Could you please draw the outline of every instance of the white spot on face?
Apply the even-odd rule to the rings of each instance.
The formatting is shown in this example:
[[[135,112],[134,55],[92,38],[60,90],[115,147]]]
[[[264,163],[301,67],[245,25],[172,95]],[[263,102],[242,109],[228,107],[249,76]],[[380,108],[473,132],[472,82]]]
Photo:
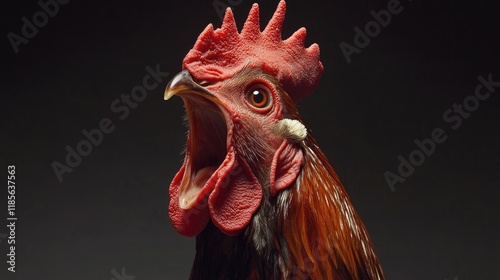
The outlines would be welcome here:
[[[307,130],[303,124],[299,120],[285,119],[281,119],[276,125],[273,130],[274,133],[292,141],[297,142],[304,140],[307,135]]]

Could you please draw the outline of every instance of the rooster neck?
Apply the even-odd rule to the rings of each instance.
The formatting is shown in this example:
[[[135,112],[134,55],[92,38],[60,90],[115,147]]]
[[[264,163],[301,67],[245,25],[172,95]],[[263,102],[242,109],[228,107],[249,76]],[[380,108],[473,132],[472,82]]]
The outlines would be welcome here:
[[[281,232],[288,251],[286,270],[283,274],[288,278],[299,279],[355,279],[380,280],[384,279],[381,267],[365,227],[353,206],[348,195],[326,157],[321,151],[310,132],[303,143],[305,162],[302,170],[288,194],[284,193],[287,197],[287,204],[283,211],[278,212],[279,219],[284,219],[281,223]]]
[[[227,236],[211,223],[204,230],[196,239],[196,255],[190,279],[339,279],[359,279],[380,280],[384,279],[381,268],[363,223],[354,209],[346,192],[326,158],[320,150],[312,136],[308,136],[302,145],[305,157],[305,163],[301,172],[293,184],[273,197],[269,195],[267,183],[264,187],[264,195],[260,208],[254,215],[250,224],[238,236]]]

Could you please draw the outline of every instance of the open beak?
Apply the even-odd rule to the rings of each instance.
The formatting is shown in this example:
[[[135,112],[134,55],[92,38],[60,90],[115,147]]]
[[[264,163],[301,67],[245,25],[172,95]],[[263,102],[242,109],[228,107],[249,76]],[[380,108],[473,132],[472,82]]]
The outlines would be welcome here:
[[[186,69],[175,76],[169,83],[165,91],[164,99],[167,100],[176,95],[183,99],[186,110],[189,128],[185,157],[183,167],[181,168],[179,178],[172,184],[178,187],[179,208],[184,209],[189,209],[193,207],[211,192],[214,184],[206,184],[213,177],[212,182],[216,179],[214,176],[215,172],[221,165],[227,154],[227,135],[228,129],[226,119],[228,116],[226,107],[221,100],[210,91],[195,82]]]
[[[187,70],[184,70],[179,73],[170,81],[165,90],[164,95],[164,100],[169,100],[172,96],[176,95],[180,95],[182,98],[182,94],[194,94],[205,98],[217,104],[221,104],[219,100],[213,93],[201,86],[195,82],[190,74]]]

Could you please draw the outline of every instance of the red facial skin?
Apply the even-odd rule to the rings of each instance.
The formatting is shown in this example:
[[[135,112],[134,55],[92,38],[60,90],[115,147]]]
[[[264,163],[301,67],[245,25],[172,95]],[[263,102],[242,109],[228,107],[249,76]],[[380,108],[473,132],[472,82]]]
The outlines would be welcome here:
[[[276,78],[257,69],[244,69],[233,77],[220,85],[209,85],[204,88],[210,93],[202,93],[191,90],[179,93],[186,105],[190,129],[184,163],[172,182],[170,188],[171,201],[169,211],[174,227],[182,234],[188,236],[197,235],[206,225],[211,220],[220,230],[229,235],[234,235],[247,226],[255,212],[259,207],[264,192],[274,194],[292,183],[300,170],[303,156],[298,144],[289,141],[273,132],[275,125],[284,118],[281,97],[284,92]],[[254,91],[265,97],[263,104],[257,103],[253,98]],[[224,136],[226,146],[221,148],[220,140]]]

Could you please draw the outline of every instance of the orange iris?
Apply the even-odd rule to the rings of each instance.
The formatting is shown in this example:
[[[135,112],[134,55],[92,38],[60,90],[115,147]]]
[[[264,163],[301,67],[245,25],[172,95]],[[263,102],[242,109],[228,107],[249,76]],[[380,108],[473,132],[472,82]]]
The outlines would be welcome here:
[[[254,107],[259,108],[259,109],[267,107],[269,105],[269,101],[270,97],[269,96],[269,92],[260,86],[255,86],[257,87],[251,87],[248,91],[247,95],[248,103]]]

